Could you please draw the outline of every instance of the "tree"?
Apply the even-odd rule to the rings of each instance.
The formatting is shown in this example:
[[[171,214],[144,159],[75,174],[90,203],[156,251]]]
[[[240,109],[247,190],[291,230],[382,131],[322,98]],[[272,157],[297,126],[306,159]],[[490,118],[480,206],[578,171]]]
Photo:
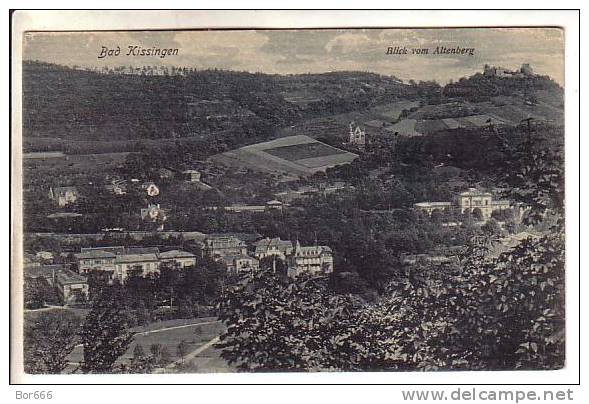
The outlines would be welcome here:
[[[23,291],[24,301],[24,307],[27,309],[38,309],[44,307],[46,303],[47,290],[46,283],[43,279],[27,277],[25,279]]]
[[[155,343],[150,346],[150,352],[156,363],[160,363],[161,361],[162,345],[158,343]]]
[[[146,354],[141,344],[137,344],[133,351],[133,356],[128,367],[126,367],[126,371],[130,373],[151,373],[155,367],[156,363],[154,356]]]
[[[182,365],[184,362],[184,358],[187,354],[189,349],[189,344],[184,340],[183,340],[178,344],[177,349],[177,355],[180,357]]]
[[[353,300],[328,292],[326,277],[312,278],[299,277],[291,283],[285,282],[269,269],[261,269],[257,271],[243,271],[237,283],[229,287],[220,304],[220,319],[226,323],[227,328],[216,347],[223,348],[221,356],[242,370],[259,371],[330,369],[333,365],[330,354],[350,323],[349,311]]]
[[[493,219],[491,217],[486,223],[481,226],[481,230],[482,230],[484,234],[490,238],[493,238],[500,235],[501,233],[501,228],[497,222]]]
[[[163,346],[160,352],[160,360],[161,364],[167,364],[171,362],[171,355],[167,347],[165,346]]]
[[[202,338],[203,331],[201,326],[196,326],[194,329],[193,333],[195,337],[199,340]],[[196,340],[195,342],[197,342]]]
[[[24,333],[24,364],[26,373],[61,373],[66,368],[68,363],[67,358],[74,348],[78,340],[78,333],[81,321],[79,317],[67,311],[46,312],[30,320],[25,320]]]
[[[480,208],[476,207],[478,208],[473,208],[472,213],[472,217],[477,221],[481,221],[483,218],[483,214]]]
[[[81,368],[84,373],[112,373],[116,360],[126,352],[133,339],[133,333],[128,330],[129,322],[127,314],[122,306],[124,300],[120,286],[111,286],[102,290],[100,294],[92,301],[92,307],[86,318],[81,331],[81,337],[84,348],[84,358]]]
[[[138,359],[144,358],[145,356],[145,352],[142,345],[141,344],[137,344],[134,349],[133,352],[133,358]]]

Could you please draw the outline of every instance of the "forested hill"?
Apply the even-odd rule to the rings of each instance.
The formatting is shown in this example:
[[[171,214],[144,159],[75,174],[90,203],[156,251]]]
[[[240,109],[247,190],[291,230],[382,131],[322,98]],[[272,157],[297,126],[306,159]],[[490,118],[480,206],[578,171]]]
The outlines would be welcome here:
[[[475,102],[487,101],[495,97],[507,96],[508,97],[514,96],[524,98],[536,103],[538,100],[550,102],[553,106],[562,106],[564,91],[559,85],[548,76],[536,75],[526,75],[511,77],[502,77],[486,76],[480,73],[477,73],[467,78],[463,78],[456,82],[447,84],[444,88],[444,96],[451,98],[461,98]]]
[[[181,75],[108,74],[37,62],[23,62],[23,111],[25,137],[40,137],[79,140],[106,140],[153,139],[196,137],[205,138],[211,134],[233,143],[235,137],[251,136],[262,138],[279,128],[307,118],[361,109],[399,99],[422,99],[439,92],[440,87],[434,83],[404,84],[395,78],[362,72],[344,72],[285,76],[214,70],[194,71]]]

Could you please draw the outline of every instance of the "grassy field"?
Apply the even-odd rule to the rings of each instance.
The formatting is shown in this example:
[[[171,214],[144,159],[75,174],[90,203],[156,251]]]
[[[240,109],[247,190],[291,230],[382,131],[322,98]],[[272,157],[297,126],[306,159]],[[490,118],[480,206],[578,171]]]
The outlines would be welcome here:
[[[384,119],[389,121],[398,119],[402,111],[405,109],[409,110],[411,108],[419,106],[419,101],[398,101],[398,102],[387,104],[373,108],[369,111],[373,114],[379,115]]]
[[[183,340],[188,344],[186,349],[189,353],[208,343],[219,335],[224,330],[224,326],[214,318],[200,318],[198,319],[182,319],[153,323],[146,326],[134,328],[135,336],[127,352],[119,359],[117,363],[126,363],[132,358],[135,347],[140,344],[146,354],[149,354],[151,344],[159,344],[167,350],[169,354],[170,362],[180,362],[182,358],[178,355],[177,347]],[[220,357],[220,352],[211,346],[186,363],[166,369],[166,372],[224,372],[232,370]],[[72,352],[68,359],[71,364],[65,373],[72,372],[83,359],[83,347],[79,344]],[[195,333],[197,329],[201,331]]]
[[[39,157],[31,159],[27,159],[23,162],[26,168],[33,169],[47,170],[63,168],[69,171],[86,171],[90,169],[98,171],[108,168],[112,168],[124,162],[126,157],[130,153],[124,152],[116,153],[88,154],[71,155],[49,156],[47,158]]]
[[[285,146],[264,150],[265,152],[277,157],[290,161],[295,161],[303,159],[328,156],[343,153],[343,151],[322,143],[306,143],[304,144],[300,144]]]

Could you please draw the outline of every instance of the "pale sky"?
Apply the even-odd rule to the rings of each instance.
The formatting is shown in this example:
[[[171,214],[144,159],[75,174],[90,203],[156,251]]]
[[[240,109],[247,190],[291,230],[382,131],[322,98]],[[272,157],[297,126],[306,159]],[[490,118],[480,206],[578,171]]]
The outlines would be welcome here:
[[[213,68],[242,71],[285,74],[350,70],[368,71],[398,77],[404,80],[435,80],[442,83],[481,71],[485,63],[516,70],[522,63],[530,63],[537,73],[549,75],[562,85],[564,81],[564,36],[562,30],[553,28],[454,28],[450,29],[368,29],[280,30],[198,31],[163,31],[52,33],[27,33],[24,40],[24,59],[88,67],[162,65],[192,67],[200,69]],[[437,46],[475,48],[474,56],[438,55],[386,55],[388,46],[412,48],[429,48],[432,52]],[[178,55],[162,58],[155,56],[134,57],[126,55],[129,44],[148,48],[179,48]],[[120,56],[98,59],[102,46],[121,49]]]

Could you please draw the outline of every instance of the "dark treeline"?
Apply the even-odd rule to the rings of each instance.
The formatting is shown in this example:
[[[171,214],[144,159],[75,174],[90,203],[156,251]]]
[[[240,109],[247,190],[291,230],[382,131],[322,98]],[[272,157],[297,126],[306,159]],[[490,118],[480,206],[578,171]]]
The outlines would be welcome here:
[[[190,138],[194,141],[200,138],[226,143],[229,147],[264,140],[270,137],[276,128],[287,126],[304,119],[330,114],[348,112],[402,99],[425,99],[438,97],[442,89],[435,81],[403,84],[396,78],[361,72],[343,72],[313,75],[282,76],[217,70],[192,71],[184,75],[140,75],[108,74],[74,69],[38,62],[25,62],[23,66],[23,121],[24,137],[55,138],[56,147],[64,146],[59,140],[115,141]],[[315,98],[305,106],[286,101],[285,93],[304,91]],[[120,144],[135,149],[134,144]],[[46,143],[41,149],[50,149]]]

